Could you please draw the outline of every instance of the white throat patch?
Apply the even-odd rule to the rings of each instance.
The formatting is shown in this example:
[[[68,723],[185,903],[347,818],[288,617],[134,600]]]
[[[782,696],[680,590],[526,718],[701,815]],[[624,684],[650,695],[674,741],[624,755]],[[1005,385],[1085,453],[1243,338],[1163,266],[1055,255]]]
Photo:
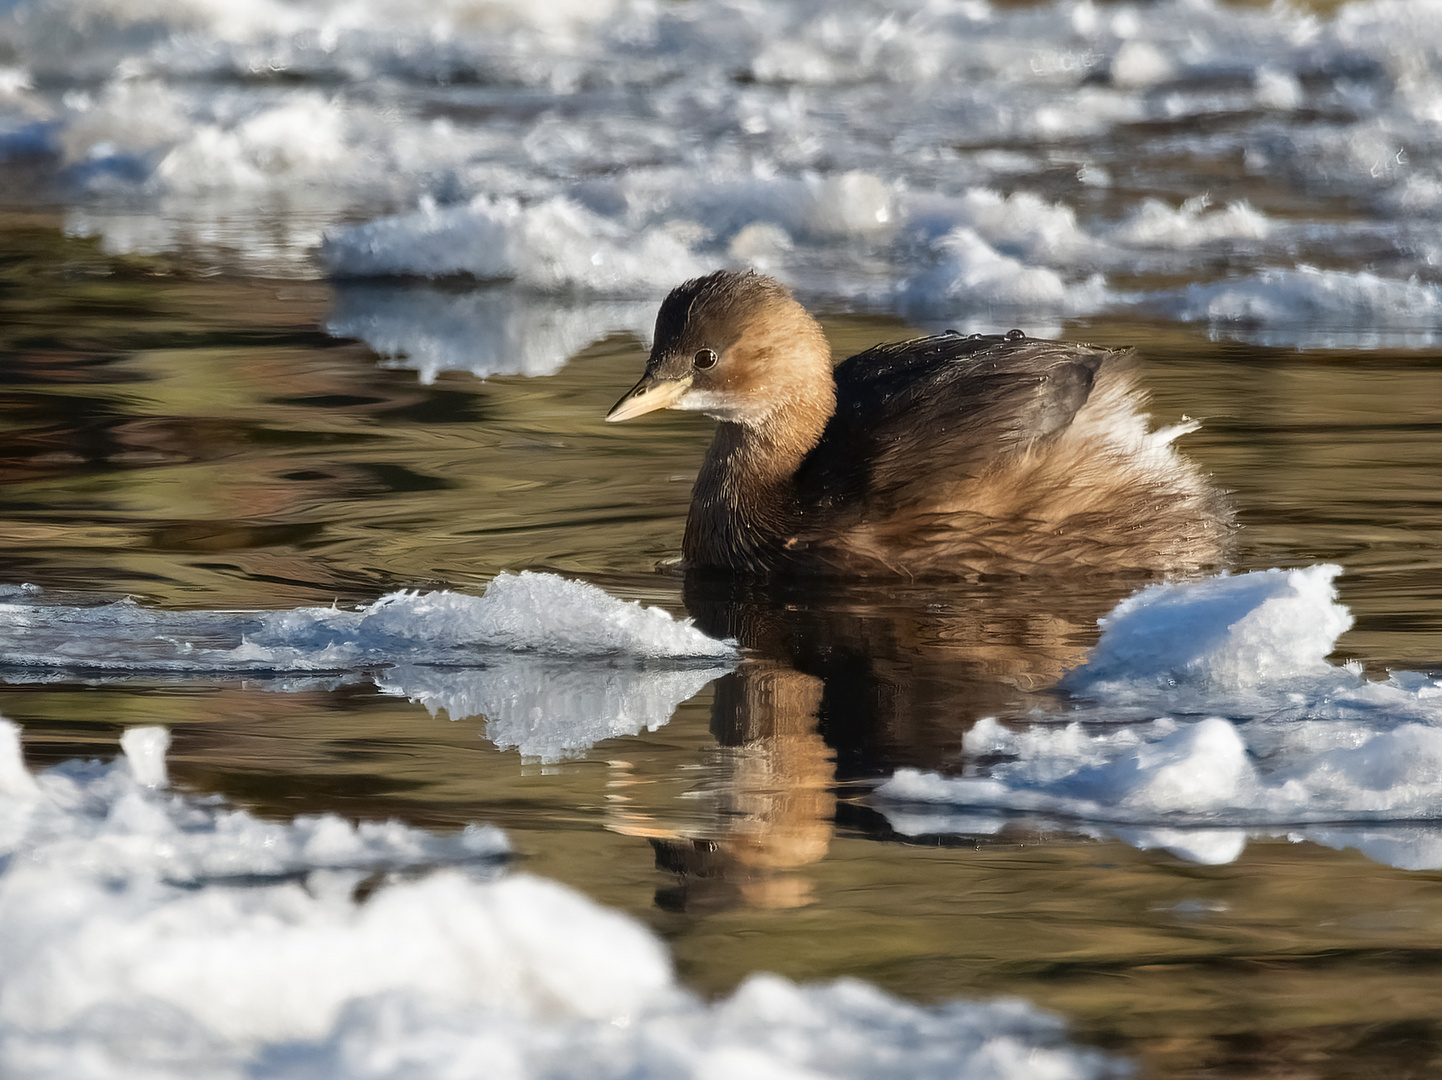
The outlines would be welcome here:
[[[719,420],[755,426],[763,421],[770,410],[763,407],[755,399],[748,401],[745,396],[723,391],[691,389],[681,396],[671,408],[700,412]]]

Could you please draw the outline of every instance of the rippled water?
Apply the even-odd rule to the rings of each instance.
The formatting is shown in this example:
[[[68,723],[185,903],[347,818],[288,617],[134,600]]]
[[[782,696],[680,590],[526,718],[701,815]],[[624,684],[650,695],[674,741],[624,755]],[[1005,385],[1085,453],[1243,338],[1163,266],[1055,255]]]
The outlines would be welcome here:
[[[521,871],[562,882],[649,925],[716,1011],[669,1002],[630,1028],[641,1045],[672,1044],[683,1022],[751,1048],[770,1039],[829,1050],[840,1028],[904,1054],[943,1053],[934,1018],[843,989],[727,996],[758,970],[806,981],[852,975],[917,1003],[1019,997],[1020,1076],[1052,1037],[1078,1076],[1132,1062],[1143,1077],[1426,1076],[1442,1061],[1442,843],[1436,704],[1442,658],[1442,8],[1408,0],[1259,8],[1190,0],[1150,3],[813,0],[425,0],[391,6],[344,0],[19,0],[0,9],[0,713],[19,724],[27,763],[62,791],[27,855],[0,860],[0,1069],[43,1059],[125,1077],[143,1057],[165,1075],[267,1076],[389,1069],[405,1040],[442,1054],[459,1026],[515,1028],[494,1047],[551,1047],[579,1012],[414,1014],[392,1024],[312,1009],[308,1033],[275,1020],[266,979],[328,1001],[286,948],[207,996],[189,990],[190,964],[149,986],[179,1010],[204,997],[199,1036],[135,988],[194,942],[220,956],[237,923],[201,913],[233,896],[203,869],[264,835],[306,879],[309,908],[262,879],[239,902],[306,914],[328,932],[374,917],[381,955],[430,947],[400,929],[460,920],[486,934],[493,895],[417,869],[499,857],[504,841],[464,825],[504,828]],[[658,299],[689,274],[745,264],[779,275],[820,315],[839,357],[922,328],[1009,329],[1138,348],[1158,423],[1203,419],[1183,445],[1234,497],[1242,527],[1235,570],[1339,564],[1339,598],[1354,617],[1327,666],[1316,656],[1250,696],[1167,683],[1129,701],[1058,692],[1136,580],[732,589],[670,570],[710,421],[669,412],[617,427],[600,419],[638,374]],[[584,984],[567,962],[613,945],[593,1049],[615,1034],[604,1005],[670,976],[635,924],[604,924],[575,898],[536,922],[545,971]],[[447,632],[498,575],[524,569],[592,582],[608,593],[556,600],[556,578],[506,579],[567,617],[559,659]],[[625,609],[610,597],[657,605],[747,649],[592,660],[586,618],[606,631]],[[122,729],[141,786],[160,769],[157,724],[169,728],[174,821],[156,825],[110,760]],[[1345,621],[1310,569],[1311,603],[1270,626],[1283,650]],[[178,837],[206,835],[214,795],[259,814],[189,862],[163,863]],[[0,845],[34,815],[0,727]],[[335,840],[335,818],[290,824],[302,812],[411,825]],[[1124,800],[1163,775],[1182,795],[1149,815]],[[967,1037],[1008,1030],[1004,1009],[940,1024]],[[54,864],[58,876],[31,908],[14,899],[27,870]],[[124,840],[116,849],[64,847],[102,818]],[[876,787],[897,772],[936,801],[903,804]],[[360,643],[330,626],[359,618],[362,605],[383,629]],[[337,1031],[381,1033],[348,1068]],[[961,772],[994,784],[985,800],[946,794]],[[14,951],[39,941],[67,960],[40,971]],[[332,1039],[321,1057],[286,1059],[285,1039]],[[749,1007],[820,1031],[748,1026]],[[1207,619],[1193,607],[1167,627],[1179,640]],[[45,927],[59,896],[94,900]],[[509,995],[488,968],[465,992]],[[226,1021],[256,1030],[205,1051]],[[1258,797],[1207,809],[1227,784]],[[504,895],[545,897],[513,872]],[[326,873],[390,868],[348,885]],[[365,995],[336,976],[336,1001]]]
[[[22,724],[31,765],[111,752],[121,726],[162,723],[172,731],[171,773],[182,790],[222,794],[271,816],[323,810],[434,827],[489,822],[506,828],[526,867],[635,914],[663,934],[692,986],[722,992],[756,969],[807,979],[853,974],[917,1000],[1016,994],[1063,1014],[1077,1035],[1140,1061],[1147,1075],[1246,1075],[1307,1060],[1323,1075],[1414,1074],[1437,1056],[1442,871],[1394,869],[1340,843],[1256,834],[1234,860],[1215,865],[1092,835],[1075,823],[1026,815],[924,841],[899,835],[865,793],[897,766],[956,767],[963,733],[980,715],[1015,715],[1052,700],[1050,684],[1096,640],[1095,620],[1136,583],[1120,581],[878,589],[832,585],[778,595],[709,593],[658,567],[678,546],[692,473],[709,437],[708,420],[672,413],[617,428],[600,418],[640,368],[641,342],[618,335],[586,349],[547,379],[441,374],[430,384],[319,328],[352,301],[341,286],[165,273],[112,259],[34,216],[6,221],[0,518],[7,581],[87,603],[129,595],[164,609],[276,608],[369,601],[399,586],[478,590],[500,570],[553,569],[698,618],[703,627],[742,635],[760,658],[710,684],[661,727],[547,762],[494,746],[474,718],[456,723],[367,683],[258,677],[11,673],[0,711]],[[1442,364],[1434,352],[1304,353],[1213,341],[1177,325],[1118,321],[1067,326],[1068,335],[1140,347],[1158,419],[1206,418],[1187,449],[1234,492],[1243,528],[1239,569],[1338,561],[1341,596],[1358,618],[1340,648],[1374,672],[1442,666]],[[896,320],[837,315],[825,322],[839,352],[906,331]]]

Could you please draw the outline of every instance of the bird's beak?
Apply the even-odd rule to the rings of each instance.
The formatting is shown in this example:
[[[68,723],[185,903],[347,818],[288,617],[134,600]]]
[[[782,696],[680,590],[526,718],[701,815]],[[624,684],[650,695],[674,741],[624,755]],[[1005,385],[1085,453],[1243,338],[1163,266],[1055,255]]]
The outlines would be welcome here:
[[[659,378],[648,371],[632,389],[617,402],[605,417],[606,422],[621,422],[654,411],[673,406],[691,388],[691,379],[689,375],[679,378]]]

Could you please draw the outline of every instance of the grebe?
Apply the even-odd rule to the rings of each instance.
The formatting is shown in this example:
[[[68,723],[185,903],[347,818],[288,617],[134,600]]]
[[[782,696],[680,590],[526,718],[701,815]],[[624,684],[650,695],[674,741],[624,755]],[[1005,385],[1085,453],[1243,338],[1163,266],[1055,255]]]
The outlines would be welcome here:
[[[669,294],[659,309],[652,352],[642,378],[605,417],[614,423],[662,408],[701,411],[721,421],[694,488],[682,546],[686,565],[734,572],[927,577],[1052,573],[1083,568],[1111,571],[1188,572],[1215,565],[1223,559],[1232,529],[1231,513],[1221,493],[1171,444],[1195,422],[1151,432],[1134,379],[1131,352],[1027,338],[1017,330],[1004,335],[946,334],[875,346],[835,366],[821,327],[779,282],[756,272],[719,272],[686,282]]]

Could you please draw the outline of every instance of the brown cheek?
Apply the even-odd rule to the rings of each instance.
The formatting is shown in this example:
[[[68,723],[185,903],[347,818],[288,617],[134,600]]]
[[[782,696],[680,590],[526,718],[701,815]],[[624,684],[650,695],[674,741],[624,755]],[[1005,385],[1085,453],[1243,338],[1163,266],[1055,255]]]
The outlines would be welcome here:
[[[767,369],[774,350],[772,346],[748,334],[744,334],[726,352],[721,360],[712,371],[715,378],[713,384],[717,389],[733,389],[756,383]]]

